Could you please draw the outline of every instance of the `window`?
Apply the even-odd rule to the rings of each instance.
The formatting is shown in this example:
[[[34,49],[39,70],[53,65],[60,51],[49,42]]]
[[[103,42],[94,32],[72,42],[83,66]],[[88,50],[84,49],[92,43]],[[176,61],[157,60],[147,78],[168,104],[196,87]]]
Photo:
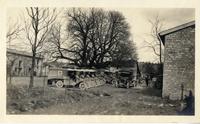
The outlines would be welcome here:
[[[36,62],[36,67],[38,70],[39,66],[39,59],[37,59]]]
[[[15,72],[17,72],[18,68],[16,66],[15,68]]]
[[[58,71],[58,76],[62,76],[63,74],[63,72],[62,71]]]
[[[18,75],[20,75],[22,70],[22,68],[19,68]]]
[[[35,70],[34,72],[34,76],[37,76],[37,74]]]
[[[23,61],[19,60],[19,68],[23,67],[22,66],[22,62]]]

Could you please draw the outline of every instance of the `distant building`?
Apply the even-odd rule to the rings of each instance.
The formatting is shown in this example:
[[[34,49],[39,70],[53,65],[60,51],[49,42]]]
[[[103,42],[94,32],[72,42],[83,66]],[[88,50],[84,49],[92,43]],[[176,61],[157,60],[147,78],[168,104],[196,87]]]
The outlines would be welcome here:
[[[195,22],[193,21],[188,23],[172,28],[159,33],[160,37],[165,48],[164,57],[164,61],[163,82],[163,94],[162,92],[163,97],[169,97],[170,99],[174,99],[174,100],[183,98],[185,94],[187,96],[190,90],[194,93],[194,89],[195,61]]]
[[[13,49],[11,49],[7,48],[7,75],[10,76],[30,76],[31,67],[32,59],[32,54],[24,51],[20,51]],[[39,56],[36,56],[35,66],[34,73],[35,76],[41,76],[42,74],[42,68],[43,62],[43,58]]]

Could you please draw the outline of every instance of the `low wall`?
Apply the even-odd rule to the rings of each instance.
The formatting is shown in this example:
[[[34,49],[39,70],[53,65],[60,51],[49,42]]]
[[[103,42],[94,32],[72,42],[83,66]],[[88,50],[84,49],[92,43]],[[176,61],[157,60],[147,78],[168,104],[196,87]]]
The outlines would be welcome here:
[[[28,86],[30,81],[30,77],[12,77],[11,80],[12,85],[27,85]],[[47,82],[47,77],[34,77],[34,86],[44,86],[44,83],[46,86]],[[10,82],[10,78],[8,76],[7,81],[8,84]]]

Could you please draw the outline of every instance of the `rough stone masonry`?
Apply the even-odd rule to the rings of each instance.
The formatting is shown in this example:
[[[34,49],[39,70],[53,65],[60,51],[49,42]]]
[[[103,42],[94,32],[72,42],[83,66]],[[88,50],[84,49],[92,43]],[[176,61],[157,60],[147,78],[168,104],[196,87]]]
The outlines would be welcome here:
[[[164,61],[163,82],[163,90],[162,95],[163,97],[167,97],[173,100],[178,100],[182,99],[186,94],[187,96],[190,90],[191,90],[193,94],[194,94],[195,64],[195,23],[194,21],[176,27],[162,32],[159,34],[165,48],[164,55]]]

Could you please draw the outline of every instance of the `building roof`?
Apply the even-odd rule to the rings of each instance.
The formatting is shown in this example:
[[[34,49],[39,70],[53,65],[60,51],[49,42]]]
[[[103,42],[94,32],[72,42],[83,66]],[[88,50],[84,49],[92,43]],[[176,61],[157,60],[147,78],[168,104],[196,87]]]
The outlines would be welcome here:
[[[191,22],[186,23],[172,28],[165,30],[159,33],[160,38],[163,43],[164,44],[165,44],[164,37],[166,35],[170,34],[174,32],[176,32],[180,30],[184,29],[188,27],[195,26],[195,21],[191,21]]]
[[[7,53],[9,53],[19,55],[28,57],[32,57],[32,53],[25,51],[20,51],[15,49],[7,48]],[[44,57],[37,55],[36,54],[36,58],[38,58],[42,59]]]

